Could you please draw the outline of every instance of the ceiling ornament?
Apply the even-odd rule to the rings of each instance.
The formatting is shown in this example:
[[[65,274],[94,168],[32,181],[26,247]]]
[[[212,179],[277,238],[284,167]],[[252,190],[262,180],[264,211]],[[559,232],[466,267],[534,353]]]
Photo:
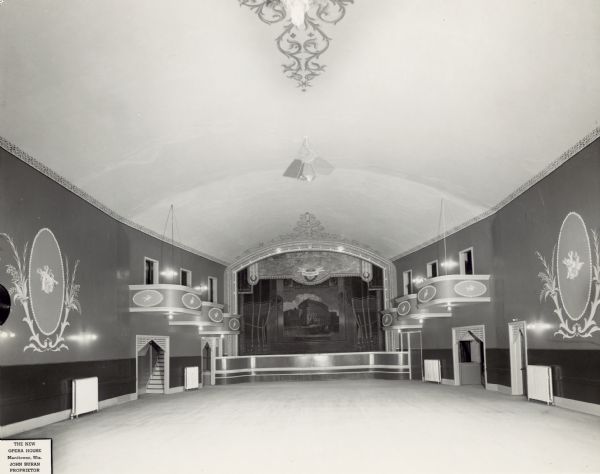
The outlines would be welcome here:
[[[284,22],[283,31],[276,39],[277,48],[285,56],[287,61],[282,65],[284,74],[291,79],[296,81],[299,87],[304,91],[311,86],[311,81],[325,71],[325,66],[320,61],[321,55],[326,52],[332,39],[323,31],[325,26],[336,25],[345,15],[347,5],[353,4],[355,0],[239,0],[240,5],[247,7],[257,15],[261,21],[269,25]]]
[[[362,248],[377,255],[381,254],[367,245],[354,239],[347,239],[338,234],[328,233],[324,227],[314,214],[306,212],[299,216],[299,219],[290,233],[282,234],[266,243],[262,242],[255,246],[246,250],[243,254],[236,257],[236,260],[241,259],[262,249],[273,245],[294,242],[335,242],[334,250],[341,252],[345,250],[342,244],[347,244]]]

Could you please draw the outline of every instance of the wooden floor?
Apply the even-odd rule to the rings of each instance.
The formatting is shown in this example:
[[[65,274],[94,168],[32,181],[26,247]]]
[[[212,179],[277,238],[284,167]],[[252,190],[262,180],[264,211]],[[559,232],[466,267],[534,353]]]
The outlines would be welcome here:
[[[156,395],[26,433],[19,437],[53,437],[55,474],[110,473],[255,473],[259,474],[316,473],[406,473],[418,471],[451,472],[600,472],[600,418],[531,402],[474,387],[457,387],[411,382],[357,380],[247,384],[213,387],[167,396]]]

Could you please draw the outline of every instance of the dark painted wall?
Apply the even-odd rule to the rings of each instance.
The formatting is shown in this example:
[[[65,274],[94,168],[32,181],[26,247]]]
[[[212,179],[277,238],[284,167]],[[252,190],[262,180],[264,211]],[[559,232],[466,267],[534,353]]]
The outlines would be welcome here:
[[[207,280],[207,275],[219,278],[219,301],[223,302],[223,284],[224,266],[186,251],[175,249],[173,263],[170,246],[142,232],[120,223],[5,151],[0,148],[0,232],[10,235],[21,252],[26,242],[30,245],[40,228],[49,227],[56,236],[64,258],[68,258],[70,263],[80,259],[76,279],[80,286],[79,299],[83,313],[71,312],[65,333],[68,350],[45,352],[23,351],[31,334],[24,320],[24,310],[19,303],[14,304],[10,317],[0,330],[14,333],[16,337],[0,339],[0,425],[52,412],[70,403],[70,380],[77,377],[100,375],[100,399],[135,392],[135,335],[169,335],[172,359],[200,356],[199,337],[194,328],[169,327],[165,316],[129,315],[128,310],[128,285],[143,283],[143,256],[159,260],[163,270],[166,266],[183,267],[193,272],[193,284],[198,285]],[[15,263],[6,239],[0,238],[0,283],[10,289],[10,277],[6,272],[6,265]],[[180,386],[183,382],[183,368],[175,364],[171,371],[171,381]],[[70,339],[84,333],[95,334],[97,339],[84,342]],[[9,407],[27,406],[26,414]],[[161,277],[161,283],[171,283]]]
[[[600,140],[596,140],[528,190],[493,215],[452,235],[447,238],[448,256],[458,262],[458,251],[474,245],[476,273],[492,274],[493,303],[456,309],[451,320],[426,320],[423,333],[424,356],[441,359],[451,366],[443,372],[444,378],[452,378],[451,339],[451,327],[485,323],[486,331],[488,382],[510,386],[510,366],[508,346],[508,323],[514,320],[525,320],[528,324],[543,323],[548,325],[547,329],[531,328],[527,330],[529,363],[553,366],[555,391],[557,395],[588,402],[600,403],[600,331],[586,338],[565,339],[557,334],[558,320],[549,301],[540,302],[541,282],[537,275],[543,269],[536,255],[537,250],[550,259],[557,241],[562,222],[569,212],[577,212],[584,219],[591,237],[591,229],[600,229]],[[400,288],[402,271],[413,268],[413,275],[425,275],[426,263],[436,258],[443,261],[443,245],[439,242],[397,260],[395,264],[398,271]],[[600,324],[600,313],[595,319]]]

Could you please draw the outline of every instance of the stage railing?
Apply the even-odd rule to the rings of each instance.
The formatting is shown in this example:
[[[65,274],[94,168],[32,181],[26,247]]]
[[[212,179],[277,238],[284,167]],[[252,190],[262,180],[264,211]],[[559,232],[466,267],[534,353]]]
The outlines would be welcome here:
[[[341,353],[262,355],[254,355],[216,358],[216,384],[223,383],[298,379],[341,378],[360,378],[369,377],[374,378],[411,379],[411,367],[407,350],[400,352],[363,352]]]

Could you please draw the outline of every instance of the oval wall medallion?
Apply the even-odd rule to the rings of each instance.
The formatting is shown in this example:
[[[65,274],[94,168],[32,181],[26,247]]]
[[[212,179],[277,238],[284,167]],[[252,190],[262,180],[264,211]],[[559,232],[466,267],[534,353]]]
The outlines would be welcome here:
[[[149,307],[156,306],[163,301],[163,295],[156,290],[148,289],[150,290],[142,290],[134,294],[132,298],[133,302],[138,306],[143,307]]]
[[[38,327],[44,335],[51,335],[57,330],[61,321],[64,303],[65,287],[63,263],[59,245],[54,235],[50,229],[42,228],[35,237],[31,249],[29,265],[29,285],[32,313]]]
[[[404,316],[408,314],[410,312],[411,306],[410,302],[408,301],[403,301],[397,305],[397,311],[400,316]]]
[[[235,318],[229,321],[228,325],[231,331],[237,331],[240,327],[240,323],[239,319]]]
[[[223,313],[221,309],[214,307],[209,310],[208,315],[209,319],[214,322],[217,323],[221,323],[223,320]]]
[[[418,293],[417,298],[420,303],[426,303],[432,300],[435,295],[437,291],[435,287],[431,285],[430,285],[423,287]]]
[[[182,301],[183,305],[189,309],[195,310],[199,308],[202,304],[200,297],[192,293],[185,293],[182,297]]]
[[[472,280],[466,280],[459,282],[454,286],[454,292],[460,296],[473,298],[481,296],[486,293],[487,289],[486,285],[478,281]]]
[[[391,314],[387,313],[383,315],[382,320],[382,325],[385,327],[387,327],[391,325],[393,321],[393,317]]]
[[[592,287],[592,256],[590,242],[586,226],[581,216],[575,212],[571,212],[565,218],[560,229],[557,250],[556,262],[559,293],[566,313],[571,320],[576,321],[582,318],[588,306]]]

